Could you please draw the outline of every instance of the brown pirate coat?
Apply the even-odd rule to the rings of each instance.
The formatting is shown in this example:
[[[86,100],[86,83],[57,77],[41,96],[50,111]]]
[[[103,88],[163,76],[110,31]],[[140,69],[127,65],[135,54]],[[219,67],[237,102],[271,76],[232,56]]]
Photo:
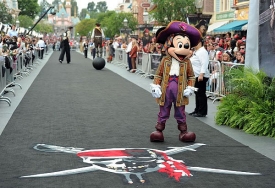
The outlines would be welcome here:
[[[184,88],[185,90],[188,85],[190,86],[194,86],[195,80],[195,78],[191,62],[190,62],[189,58],[185,58],[182,62],[179,63],[180,68],[178,80],[178,92],[177,96],[176,105],[178,107],[184,105],[188,105],[189,101],[188,97],[184,97],[183,94]],[[164,106],[165,101],[166,89],[168,87],[169,75],[172,63],[172,57],[168,55],[168,56],[163,57],[158,68],[154,77],[154,84],[160,85],[161,87],[162,94],[160,98],[157,98],[157,102],[160,106]]]

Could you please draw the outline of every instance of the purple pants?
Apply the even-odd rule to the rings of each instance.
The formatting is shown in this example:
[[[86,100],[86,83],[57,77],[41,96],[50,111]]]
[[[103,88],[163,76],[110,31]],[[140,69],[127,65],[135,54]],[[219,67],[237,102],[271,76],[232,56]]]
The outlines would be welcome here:
[[[160,110],[158,116],[158,122],[160,123],[164,123],[169,119],[170,115],[171,107],[172,107],[172,103],[174,103],[174,117],[177,121],[177,123],[185,123],[186,121],[185,109],[185,105],[178,107],[176,107],[176,101],[178,90],[178,83],[175,81],[171,81],[168,85],[167,89],[166,90],[165,101],[164,106],[160,106]]]

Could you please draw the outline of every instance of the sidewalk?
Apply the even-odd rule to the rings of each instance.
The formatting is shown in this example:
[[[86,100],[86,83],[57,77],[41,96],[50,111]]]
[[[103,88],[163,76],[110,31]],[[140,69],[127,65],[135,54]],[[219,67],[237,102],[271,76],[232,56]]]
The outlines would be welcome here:
[[[212,103],[212,100],[209,99],[208,104],[208,113],[207,117],[203,118],[197,118],[201,121],[216,129],[222,133],[247,146],[269,158],[275,161],[275,140],[268,137],[256,136],[244,133],[243,131],[236,129],[230,128],[226,126],[220,126],[216,125],[214,119],[217,107],[219,102]],[[22,89],[16,86],[14,88],[16,96],[14,97],[11,93],[6,95],[11,98],[12,102],[10,107],[4,102],[0,102],[0,135],[11,117],[14,111],[24,96],[28,89],[52,54],[52,51],[49,51],[48,55],[46,55],[39,65],[33,70],[31,74],[23,79],[17,81],[22,85]],[[111,63],[106,63],[105,69],[106,68],[114,72],[124,78],[140,87],[149,92],[150,90],[149,84],[153,81],[148,78],[144,78],[137,74],[131,73],[127,71],[123,68],[119,66],[115,65]],[[194,97],[190,96],[190,104],[186,108],[187,113],[192,112],[195,104]],[[91,58],[90,54],[88,54],[88,58],[92,59]],[[77,63],[76,61],[71,63]]]

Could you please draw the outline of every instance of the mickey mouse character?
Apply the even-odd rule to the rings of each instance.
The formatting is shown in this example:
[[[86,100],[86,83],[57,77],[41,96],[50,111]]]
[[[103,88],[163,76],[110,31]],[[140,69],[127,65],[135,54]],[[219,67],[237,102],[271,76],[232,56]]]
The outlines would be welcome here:
[[[163,57],[155,74],[153,84],[151,84],[152,95],[156,98],[159,105],[159,112],[156,127],[155,125],[156,131],[152,132],[150,136],[150,142],[164,142],[164,137],[162,132],[165,128],[165,124],[170,115],[172,104],[174,104],[174,116],[177,122],[180,133],[179,136],[179,140],[185,142],[191,142],[195,141],[196,137],[195,133],[187,131],[186,117],[185,112],[185,105],[188,105],[189,101],[188,97],[192,95],[194,91],[195,78],[191,62],[190,63],[189,56],[191,52],[191,48],[196,46],[199,42],[202,36],[198,29],[184,22],[176,21],[171,21],[167,27],[160,28],[157,32],[157,43],[163,43],[163,49],[167,55]]]

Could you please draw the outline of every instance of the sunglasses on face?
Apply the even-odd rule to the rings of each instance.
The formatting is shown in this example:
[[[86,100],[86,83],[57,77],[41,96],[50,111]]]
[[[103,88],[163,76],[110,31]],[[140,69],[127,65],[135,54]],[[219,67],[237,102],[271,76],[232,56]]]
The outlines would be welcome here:
[[[242,49],[246,49],[244,48],[239,48]]]

